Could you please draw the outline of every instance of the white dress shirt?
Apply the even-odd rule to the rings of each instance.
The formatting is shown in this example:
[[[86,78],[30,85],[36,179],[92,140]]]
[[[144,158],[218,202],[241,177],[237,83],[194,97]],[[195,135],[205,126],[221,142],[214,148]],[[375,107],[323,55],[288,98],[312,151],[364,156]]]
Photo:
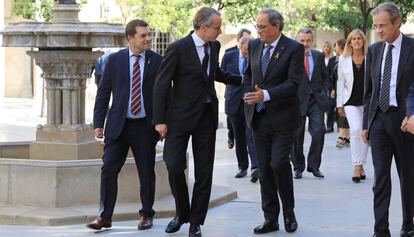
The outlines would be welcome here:
[[[204,45],[206,42],[199,37],[194,31],[191,35],[195,44],[198,55],[199,56],[200,64],[202,64],[203,59],[205,55],[204,49]],[[210,59],[208,62],[207,73],[206,71],[207,75],[209,75],[210,67]],[[210,47],[208,47],[208,51],[209,55],[211,55],[211,51]]]
[[[394,47],[391,52],[392,52],[392,68],[391,73],[390,92],[390,106],[398,106],[397,100],[396,98],[397,78],[400,56],[402,41],[402,33],[400,33],[400,34],[396,40],[392,43],[391,43]],[[388,51],[388,48],[390,44],[386,42],[386,44],[383,55],[381,69],[381,89],[382,87],[383,78],[384,70],[384,66],[386,58],[386,55]],[[403,106],[405,105],[400,105]]]

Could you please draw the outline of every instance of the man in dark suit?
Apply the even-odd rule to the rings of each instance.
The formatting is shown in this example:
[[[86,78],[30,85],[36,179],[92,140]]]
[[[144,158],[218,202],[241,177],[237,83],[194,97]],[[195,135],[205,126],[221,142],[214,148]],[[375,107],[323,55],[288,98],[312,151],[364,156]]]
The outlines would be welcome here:
[[[307,171],[312,173],[317,178],[325,178],[320,169],[325,134],[324,113],[329,109],[329,101],[328,92],[331,88],[328,75],[327,69],[324,62],[324,55],[317,51],[311,49],[313,42],[313,35],[311,29],[303,28],[298,32],[298,41],[303,44],[305,49],[304,62],[305,73],[302,76],[298,91],[298,95],[300,106],[301,117],[295,137],[291,154],[291,158],[294,168],[294,178],[298,179],[302,178],[302,173],[305,169],[305,157],[303,153],[304,134],[305,130],[306,117],[309,117],[309,127],[308,129],[312,139],[307,159]]]
[[[336,106],[336,96],[335,91],[336,89],[334,79],[334,70],[335,66],[337,63],[337,57],[340,57],[338,56],[334,56],[329,59],[327,66],[328,74],[331,87],[329,92],[330,102],[329,108],[327,112],[327,120],[326,129],[327,127],[326,133],[329,133],[334,132],[334,126],[335,116],[336,110],[335,112]],[[334,51],[336,48],[336,41],[333,45]]]
[[[262,202],[265,220],[262,224],[254,229],[255,234],[271,232],[279,229],[278,218],[280,210],[278,193],[282,201],[285,230],[290,233],[296,231],[298,225],[294,213],[294,198],[292,172],[289,159],[289,155],[293,142],[295,128],[299,122],[299,105],[297,97],[297,90],[304,71],[303,57],[304,53],[304,46],[280,33],[283,29],[283,16],[276,10],[269,8],[261,10],[256,21],[259,39],[253,40],[249,45],[249,65],[245,73],[246,77],[252,79],[252,92],[246,93],[245,100],[245,109],[247,124],[253,128],[253,134],[260,171],[260,179]]]
[[[251,128],[247,128],[247,126],[244,111],[244,103],[243,99],[244,95],[247,91],[245,86],[239,86],[227,85],[225,92],[225,112],[231,120],[231,125],[235,135],[236,149],[236,156],[237,158],[239,171],[235,176],[235,178],[241,178],[247,175],[247,170],[249,165],[248,156],[248,152],[249,152],[251,163],[251,181],[254,182],[258,181],[259,172],[253,140]],[[243,74],[246,69],[248,60],[248,42],[254,38],[247,36],[243,36],[239,41],[239,48],[236,50],[230,51],[224,54],[221,65],[221,68],[226,71],[239,74]]]
[[[150,50],[151,46],[151,34],[148,24],[144,21],[136,19],[129,22],[126,27],[125,33],[128,41],[129,47],[109,56],[105,68],[101,83],[99,85],[95,102],[94,113],[94,130],[96,138],[103,138],[103,128],[110,98],[112,93],[112,104],[105,125],[105,144],[101,174],[100,212],[96,220],[86,225],[90,228],[97,230],[111,227],[111,220],[117,196],[117,179],[120,171],[125,162],[129,148],[132,149],[139,175],[140,185],[140,193],[142,208],[139,212],[141,218],[137,228],[141,230],[152,228],[154,211],[152,207],[154,202],[155,188],[155,174],[154,170],[155,160],[155,147],[159,137],[152,124],[152,95],[156,73],[162,59],[160,55]]]
[[[225,53],[235,50],[239,50],[239,45],[240,39],[244,36],[249,36],[251,35],[251,31],[247,29],[243,28],[241,29],[240,29],[236,37],[237,43],[236,45],[225,50]],[[227,121],[228,137],[228,148],[231,149],[234,147],[234,131],[233,126],[231,123],[230,117],[227,114],[226,123]]]
[[[406,115],[406,101],[409,87],[413,81],[414,69],[414,40],[405,36],[400,32],[401,20],[400,13],[395,3],[389,2],[378,5],[371,13],[373,17],[373,27],[382,41],[374,44],[369,47],[366,59],[364,105],[363,130],[361,134],[362,138],[365,142],[370,141],[373,160],[375,180],[373,189],[374,197],[375,237],[390,237],[388,217],[391,194],[391,176],[390,171],[393,155],[400,179],[403,218],[400,237],[414,236],[413,211],[414,200],[408,195],[414,184],[409,177],[413,167],[413,153],[408,152],[407,144],[410,134],[405,133],[400,130],[401,123]]]
[[[193,21],[194,31],[184,38],[169,45],[157,76],[154,88],[154,112],[153,121],[161,138],[166,138],[164,149],[164,160],[168,169],[170,186],[175,199],[176,209],[176,216],[168,225],[165,230],[168,234],[178,231],[183,223],[190,222],[189,236],[201,236],[200,226],[204,223],[207,212],[211,190],[213,165],[214,161],[216,131],[218,123],[218,101],[214,85],[214,81],[241,85],[241,75],[231,74],[223,71],[219,68],[218,63],[220,44],[216,39],[221,32],[221,18],[220,13],[213,9],[204,7],[197,12]],[[192,139],[192,143],[194,159],[195,179],[192,200],[190,205],[185,173],[186,165],[186,152],[190,135]]]

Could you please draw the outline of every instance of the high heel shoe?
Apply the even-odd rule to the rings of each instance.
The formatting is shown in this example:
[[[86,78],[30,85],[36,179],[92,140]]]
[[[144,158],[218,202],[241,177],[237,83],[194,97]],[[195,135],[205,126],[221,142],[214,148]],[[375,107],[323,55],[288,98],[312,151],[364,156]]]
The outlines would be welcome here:
[[[361,169],[360,174],[361,180],[365,180],[366,179],[366,175],[364,170],[362,166],[361,165]]]
[[[355,183],[359,183],[361,179],[361,165],[356,165],[354,169],[354,172],[352,177],[352,181]]]

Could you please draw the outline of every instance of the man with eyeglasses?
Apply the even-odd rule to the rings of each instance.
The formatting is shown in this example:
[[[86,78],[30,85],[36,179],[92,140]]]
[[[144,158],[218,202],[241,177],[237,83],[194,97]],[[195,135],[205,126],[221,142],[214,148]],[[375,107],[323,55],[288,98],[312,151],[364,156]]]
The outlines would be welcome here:
[[[193,21],[194,32],[192,32],[186,37],[172,43],[168,47],[158,73],[154,87],[154,112],[153,121],[161,138],[166,138],[163,156],[168,170],[170,186],[175,199],[176,215],[166,228],[164,232],[171,233],[177,232],[184,223],[190,222],[189,237],[201,236],[200,225],[203,225],[207,213],[211,190],[215,147],[216,131],[218,123],[218,100],[214,86],[214,81],[219,81],[228,84],[241,85],[241,75],[224,72],[218,66],[220,43],[216,40],[221,32],[221,17],[219,12],[212,8],[203,7],[196,14]],[[190,204],[185,172],[186,166],[186,152],[190,136],[192,137],[195,177],[192,199]]]
[[[285,231],[290,232],[295,232],[298,226],[294,212],[294,195],[292,173],[289,156],[293,142],[295,129],[298,125],[300,116],[297,95],[298,87],[304,73],[304,63],[303,59],[304,51],[304,46],[282,34],[284,24],[282,15],[274,9],[268,8],[260,11],[255,23],[259,38],[249,43],[249,63],[245,74],[246,78],[251,78],[251,92],[245,94],[245,110],[248,126],[253,127],[253,135],[260,172],[260,178],[262,205],[265,221],[254,229],[255,235],[279,230],[278,218],[280,210],[279,196],[282,202]]]
[[[401,25],[401,17],[397,4],[388,2],[377,6],[371,13],[373,17],[373,27],[381,40],[369,47],[366,59],[363,128],[361,136],[366,143],[370,140],[375,179],[373,188],[374,196],[374,214],[375,220],[374,237],[390,237],[389,222],[389,208],[391,196],[391,163],[394,156],[400,182],[403,220],[400,233],[400,237],[407,237],[414,236],[413,210],[414,200],[409,194],[414,186],[411,173],[413,169],[413,153],[412,146],[409,141],[411,135],[400,130],[401,123],[406,115],[406,101],[409,88],[413,80],[414,70],[412,66],[414,62],[414,40],[403,35],[399,29]]]

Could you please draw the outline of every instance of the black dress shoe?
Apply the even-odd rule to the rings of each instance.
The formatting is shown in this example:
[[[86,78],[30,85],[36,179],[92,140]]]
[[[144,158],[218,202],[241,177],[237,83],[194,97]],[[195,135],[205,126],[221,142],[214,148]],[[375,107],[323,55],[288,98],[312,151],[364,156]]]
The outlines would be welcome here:
[[[286,232],[290,232],[288,233],[295,232],[297,230],[298,224],[296,220],[294,212],[290,212],[292,213],[284,214],[284,224]]]
[[[200,225],[198,224],[190,224],[189,233],[189,237],[200,237],[202,236],[201,231]]]
[[[306,170],[314,175],[314,177],[320,178],[324,178],[324,177],[323,173],[319,170],[315,170],[307,168],[309,169]]]
[[[389,231],[389,230],[385,231],[375,231],[372,237],[391,237],[391,235]]]
[[[254,234],[262,234],[271,232],[279,230],[279,226],[278,223],[267,220],[265,220],[264,223],[263,223],[255,228],[254,229]]]
[[[301,179],[302,177],[302,171],[297,169],[297,170],[294,171],[294,178],[297,179]]]
[[[166,233],[172,233],[177,232],[180,228],[185,222],[181,220],[180,220],[178,216],[175,216],[170,222],[167,226],[165,230]]]
[[[228,139],[228,148],[231,149],[234,147],[234,140],[232,139]]]
[[[400,232],[400,237],[414,237],[414,230],[411,228],[402,228]]]
[[[260,175],[259,168],[254,168],[251,170],[251,174],[250,178],[251,177],[250,181],[254,183],[256,183],[259,178],[259,173]]]
[[[247,170],[246,169],[242,170],[244,169],[240,169],[238,173],[236,173],[235,178],[241,178],[246,176],[247,174]]]
[[[334,131],[333,127],[330,127],[326,129],[326,133],[332,133]]]
[[[139,221],[138,228],[140,230],[144,230],[152,228],[153,224],[153,217],[147,217],[141,216],[140,223]]]

